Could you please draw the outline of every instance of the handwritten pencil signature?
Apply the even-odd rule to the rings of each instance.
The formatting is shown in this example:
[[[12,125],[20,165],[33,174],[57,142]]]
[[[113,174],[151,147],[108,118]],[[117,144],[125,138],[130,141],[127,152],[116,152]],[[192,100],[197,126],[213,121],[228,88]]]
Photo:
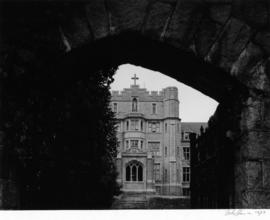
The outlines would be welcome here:
[[[261,216],[266,214],[266,210],[257,210],[249,209],[251,210],[247,209],[230,209],[225,211],[225,216],[237,216],[250,215],[254,215]]]

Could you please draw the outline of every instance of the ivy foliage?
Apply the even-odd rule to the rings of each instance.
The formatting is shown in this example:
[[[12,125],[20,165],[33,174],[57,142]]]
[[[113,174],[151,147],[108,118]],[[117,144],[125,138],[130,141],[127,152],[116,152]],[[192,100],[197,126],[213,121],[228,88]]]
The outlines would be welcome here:
[[[116,156],[116,138],[114,117],[109,105],[110,99],[109,84],[113,81],[112,76],[116,68],[112,68],[94,73],[83,79],[68,82],[57,80],[35,80],[22,78],[18,81],[6,80],[5,116],[6,132],[6,143],[10,160],[7,164],[13,164],[15,172],[20,183],[22,208],[31,209],[64,208],[84,209],[99,208],[109,208],[113,199],[113,195],[117,193],[118,189],[116,182],[116,172],[114,160]]]

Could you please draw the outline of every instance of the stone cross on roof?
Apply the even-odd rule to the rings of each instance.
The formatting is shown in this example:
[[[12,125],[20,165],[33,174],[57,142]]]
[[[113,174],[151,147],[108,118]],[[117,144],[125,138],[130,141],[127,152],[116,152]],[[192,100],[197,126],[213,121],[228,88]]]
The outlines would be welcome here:
[[[140,79],[136,76],[136,74],[133,75],[135,76],[130,79],[134,80],[134,85],[136,85],[136,80]]]

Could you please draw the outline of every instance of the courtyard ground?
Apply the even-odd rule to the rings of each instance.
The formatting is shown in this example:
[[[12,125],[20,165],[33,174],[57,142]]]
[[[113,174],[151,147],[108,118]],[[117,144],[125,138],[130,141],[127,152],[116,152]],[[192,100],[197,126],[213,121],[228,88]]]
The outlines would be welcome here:
[[[173,197],[169,196],[159,196],[151,194],[141,193],[131,193],[125,192],[115,198],[111,208],[114,209],[189,209],[190,207],[190,199],[186,198]]]

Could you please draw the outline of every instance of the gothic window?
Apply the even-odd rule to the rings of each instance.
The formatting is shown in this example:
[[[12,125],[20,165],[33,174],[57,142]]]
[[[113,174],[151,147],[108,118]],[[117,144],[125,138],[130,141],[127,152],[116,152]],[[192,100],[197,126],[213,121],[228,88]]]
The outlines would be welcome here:
[[[183,147],[183,151],[184,159],[186,160],[190,160],[190,148],[188,147]]]
[[[160,163],[156,163],[158,164],[154,164],[154,175],[155,181],[160,181]]]
[[[117,103],[113,103],[113,112],[117,112]]]
[[[141,139],[141,143],[140,148],[143,149],[143,141]]]
[[[141,131],[143,131],[143,121],[141,119]]]
[[[131,130],[139,130],[139,121],[137,120],[131,120]]]
[[[152,105],[152,114],[156,114],[156,104],[154,102]]]
[[[137,112],[138,108],[137,103],[138,105],[138,102],[136,98],[133,98],[132,103],[132,112]]]
[[[126,181],[135,181],[133,182],[139,181],[143,181],[143,169],[142,164],[136,161],[133,161],[127,165],[126,168]]]
[[[165,123],[165,133],[167,133],[167,123]]]
[[[190,182],[190,167],[183,167],[183,182]]]
[[[167,147],[165,145],[165,157],[167,157]]]

